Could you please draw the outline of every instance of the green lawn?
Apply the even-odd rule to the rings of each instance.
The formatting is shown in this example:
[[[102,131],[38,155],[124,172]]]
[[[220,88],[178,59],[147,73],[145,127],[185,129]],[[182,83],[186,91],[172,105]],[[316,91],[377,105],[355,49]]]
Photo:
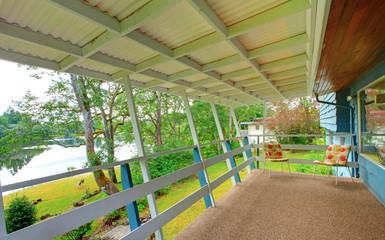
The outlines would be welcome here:
[[[72,203],[80,200],[86,193],[86,191],[92,192],[98,189],[94,181],[92,174],[86,174],[39,185],[14,193],[8,195],[4,197],[4,204],[6,209],[11,199],[16,195],[26,194],[32,201],[42,197],[42,202],[37,205],[38,217],[48,214],[55,215],[73,209]],[[176,203],[200,188],[198,178],[194,175],[189,178],[177,183],[173,184],[169,193],[157,198],[158,209],[160,213],[164,211]],[[165,239],[171,239],[175,236],[205,210],[204,200],[201,199],[185,211],[163,227]],[[215,179],[223,174],[227,171],[227,166],[225,160],[207,169],[210,181]],[[232,186],[231,181],[228,180],[213,191],[214,199],[217,200],[227,192]],[[299,168],[292,164],[292,171],[304,172],[308,171],[312,173],[312,168]],[[88,203],[99,200],[107,196],[106,194],[102,193],[92,198],[85,201]],[[290,153],[288,157],[297,158],[302,158],[307,152],[302,152],[298,153]],[[272,163],[272,169],[276,170],[280,170],[280,163]],[[241,180],[248,172],[244,168],[240,173]],[[149,211],[148,208],[140,212],[141,216],[147,215]],[[77,188],[77,183],[83,179],[85,180],[85,184]],[[237,165],[243,162],[243,158],[236,158]],[[116,167],[117,176],[120,180],[120,169]],[[93,228],[99,227],[97,221],[94,221]],[[284,164],[284,170],[287,171],[287,164]],[[122,188],[121,184],[117,184],[120,191]],[[313,167],[309,165],[302,165],[305,166]],[[262,169],[262,164],[259,165]]]

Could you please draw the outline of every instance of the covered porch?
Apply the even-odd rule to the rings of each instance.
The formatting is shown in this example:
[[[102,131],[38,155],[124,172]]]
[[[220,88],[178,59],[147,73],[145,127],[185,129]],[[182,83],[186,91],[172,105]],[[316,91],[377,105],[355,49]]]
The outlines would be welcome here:
[[[337,188],[334,183],[333,178],[325,176],[318,176],[313,180],[311,174],[294,173],[291,179],[287,172],[274,171],[270,179],[267,172],[260,169],[256,169],[242,179],[241,183],[234,187],[222,197],[216,201],[216,207],[208,209],[203,213],[178,235],[173,239],[299,239],[385,239],[385,226],[383,222],[385,218],[385,208],[373,195],[360,180],[354,178],[354,184],[349,177],[341,177]]]
[[[379,0],[367,1],[310,0],[274,1],[180,0],[126,1],[67,0],[23,1],[0,0],[0,59],[124,85],[138,157],[3,186],[0,193],[117,166],[121,166],[124,186],[123,191],[9,234],[6,230],[3,205],[0,201],[0,240],[7,240],[55,238],[126,205],[132,231],[121,239],[145,239],[154,233],[157,239],[164,239],[162,228],[195,203],[203,198],[207,210],[175,238],[182,239],[385,239],[385,210],[382,204],[385,198],[385,167],[368,159],[362,153],[361,131],[362,121],[361,105],[366,103],[358,92],[385,75],[384,15],[385,3]],[[324,98],[333,109],[327,109],[328,117],[332,125],[341,125],[337,118],[343,117],[348,141],[344,139],[337,143],[351,145],[354,152],[348,166],[356,169],[354,183],[349,179],[340,178],[339,186],[335,186],[334,179],[318,175],[314,181],[308,174],[294,174],[290,179],[286,173],[274,172],[269,179],[268,172],[258,169],[264,157],[252,155],[251,149],[261,148],[261,144],[250,144],[248,137],[241,136],[235,109],[239,107],[307,96],[331,94],[341,92],[334,99]],[[188,122],[192,145],[159,153],[146,153],[138,117],[133,87],[180,96]],[[200,184],[200,188],[159,214],[154,192],[197,173]],[[192,100],[209,101],[220,141],[208,143],[199,139],[190,107]],[[189,166],[160,177],[151,179],[148,159],[189,150],[195,162]],[[222,133],[216,105],[228,106],[230,110],[230,123],[235,125],[237,137],[227,138]],[[147,196],[152,219],[143,225],[140,221],[136,201]],[[227,172],[215,179],[209,178],[206,168],[225,161],[227,165]],[[130,164],[139,161],[144,183],[134,186],[131,179]],[[214,199],[212,191],[230,178],[233,188],[220,199]],[[205,159],[201,148],[211,144],[220,144],[224,153]],[[314,164],[309,160],[289,159],[292,164]],[[248,175],[240,180],[239,171],[247,169]],[[231,141],[239,141],[240,148],[232,149]],[[308,150],[325,150],[328,145],[321,145]],[[234,157],[242,154],[242,162],[237,164]],[[329,144],[338,136],[329,134]],[[349,109],[341,113],[337,108]],[[302,146],[287,146],[296,149]],[[346,101],[348,94],[351,101]]]

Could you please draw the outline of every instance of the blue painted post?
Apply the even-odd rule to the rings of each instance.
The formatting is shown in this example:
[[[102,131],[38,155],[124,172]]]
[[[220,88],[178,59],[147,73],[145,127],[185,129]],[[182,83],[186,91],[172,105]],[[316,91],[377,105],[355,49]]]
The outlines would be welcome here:
[[[237,167],[236,166],[235,158],[233,157],[228,158],[230,159],[231,167],[233,168]],[[230,141],[226,141],[226,147],[228,152],[232,151],[231,145]],[[240,182],[240,178],[239,173],[237,173],[234,175],[236,183],[239,183]]]
[[[136,228],[140,227],[141,223],[139,215],[139,213],[136,201],[133,202],[128,204],[126,207],[127,212],[131,231],[135,230]],[[123,190],[125,190],[133,187],[133,184],[132,177],[130,169],[129,164],[123,164],[125,165],[121,165],[121,179]]]
[[[257,148],[257,155],[259,158],[260,154],[260,150],[261,149]],[[258,136],[257,144],[260,144],[260,137]],[[257,169],[259,169],[259,161],[257,161]]]
[[[249,160],[252,156],[251,150],[250,149],[246,151],[246,153]],[[245,146],[249,145],[248,137],[244,137],[244,144]],[[251,170],[255,169],[255,163],[253,162],[250,164]],[[258,162],[257,163],[258,165]]]
[[[208,185],[207,184],[203,170],[202,170],[197,173],[200,184],[201,187],[206,186],[204,185]],[[193,151],[193,155],[194,161],[195,163],[199,163],[202,162],[198,149],[199,148],[194,148]],[[204,200],[206,208],[209,208],[211,205],[212,207],[210,196],[209,194],[208,194],[204,196]]]

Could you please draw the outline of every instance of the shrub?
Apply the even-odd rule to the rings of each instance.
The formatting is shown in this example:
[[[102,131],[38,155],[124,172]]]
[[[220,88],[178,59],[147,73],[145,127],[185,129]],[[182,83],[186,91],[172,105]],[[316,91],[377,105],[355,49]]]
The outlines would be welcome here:
[[[35,223],[37,219],[36,214],[37,216],[37,211],[35,205],[24,195],[20,197],[16,196],[11,202],[9,208],[5,210],[5,216],[6,222],[7,232],[10,233],[29,226]]]
[[[138,210],[141,211],[143,210],[147,207],[148,203],[147,197],[144,197],[137,200],[137,202]]]
[[[91,228],[92,221],[75,229],[61,236],[61,239],[66,240],[78,240],[82,239],[82,238]]]

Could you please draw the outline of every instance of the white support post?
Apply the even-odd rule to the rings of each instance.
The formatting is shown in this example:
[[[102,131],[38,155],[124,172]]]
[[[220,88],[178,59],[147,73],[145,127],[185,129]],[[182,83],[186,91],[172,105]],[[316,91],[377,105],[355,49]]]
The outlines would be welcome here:
[[[230,107],[230,113],[232,117],[233,122],[236,129],[237,135],[237,137],[241,137],[240,129],[238,123],[235,112],[233,107]],[[244,161],[247,161],[248,159],[246,152],[243,152]],[[239,139],[240,145],[242,147],[244,147],[245,146],[243,141],[241,140],[243,139]],[[249,165],[248,164],[247,169],[248,173],[252,172],[251,171],[251,169]]]
[[[3,199],[1,185],[1,179],[0,181],[0,238],[1,238],[7,235],[6,228],[5,217],[4,210]]]
[[[207,183],[209,190],[209,195],[212,207],[216,207],[215,202],[212,192],[210,184],[209,176],[208,176],[203,157],[201,150],[201,149],[198,136],[196,130],[195,124],[192,115],[188,98],[185,90],[184,90],[182,91],[181,92],[181,97],[184,104],[187,117],[190,128],[191,134],[193,139],[194,145],[196,145],[199,152],[199,156],[201,161],[203,165],[203,171],[206,183]]]
[[[214,117],[220,140],[224,141],[225,139],[225,138],[223,134],[221,126],[217,112],[217,110],[214,102],[213,99],[210,99],[210,103]],[[228,153],[227,148],[225,142],[221,142],[222,148],[224,153]],[[232,168],[230,160],[230,159],[226,159],[226,162],[229,172]],[[234,186],[236,185],[236,181],[234,176],[232,176],[231,179],[232,185]]]
[[[263,143],[265,143],[266,139],[265,141],[266,129],[266,102],[264,102],[264,108],[263,123]]]
[[[139,157],[145,156],[145,152],[143,140],[140,128],[136,109],[131,83],[128,76],[123,76],[123,84],[125,89],[128,105],[130,116],[131,121],[132,125]],[[147,195],[151,216],[153,218],[159,215],[156,202],[154,193],[150,193],[152,194]],[[143,160],[139,160],[142,172],[144,182],[150,182],[151,178],[149,169],[147,159]],[[156,239],[164,239],[162,229],[160,229],[155,232]]]

